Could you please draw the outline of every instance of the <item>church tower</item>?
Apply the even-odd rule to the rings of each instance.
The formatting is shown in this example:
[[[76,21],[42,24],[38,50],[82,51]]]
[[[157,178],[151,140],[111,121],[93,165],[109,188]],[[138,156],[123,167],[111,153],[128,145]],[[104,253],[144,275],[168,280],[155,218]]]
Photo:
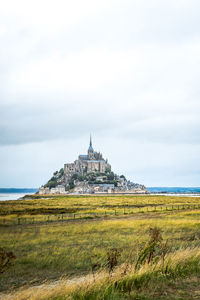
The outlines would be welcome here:
[[[92,142],[91,135],[90,136],[90,142],[88,150],[88,155],[89,159],[94,159],[94,151],[92,146]]]

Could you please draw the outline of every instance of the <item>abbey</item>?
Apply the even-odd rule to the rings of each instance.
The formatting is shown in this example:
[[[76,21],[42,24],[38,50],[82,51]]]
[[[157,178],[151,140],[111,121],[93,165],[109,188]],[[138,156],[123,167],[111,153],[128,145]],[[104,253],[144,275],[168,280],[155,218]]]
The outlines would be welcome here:
[[[71,193],[80,194],[107,193],[129,193],[127,194],[136,193],[148,193],[148,191],[144,185],[137,184],[130,181],[126,179],[124,175],[118,175],[111,171],[111,166],[108,161],[104,159],[101,153],[94,151],[92,144],[91,135],[90,140],[88,151],[86,155],[79,155],[77,160],[72,163],[68,163],[64,164],[64,168],[54,172],[53,175],[44,186],[40,187],[38,194],[67,194]]]
[[[87,155],[79,155],[78,159],[73,162],[75,163],[68,163],[64,164],[64,171],[65,183],[68,184],[72,178],[73,174],[88,174],[94,172],[105,173],[106,170],[111,170],[111,168],[110,164],[108,164],[107,160],[105,160],[100,152],[95,152],[92,146],[92,140],[90,135],[90,141]]]

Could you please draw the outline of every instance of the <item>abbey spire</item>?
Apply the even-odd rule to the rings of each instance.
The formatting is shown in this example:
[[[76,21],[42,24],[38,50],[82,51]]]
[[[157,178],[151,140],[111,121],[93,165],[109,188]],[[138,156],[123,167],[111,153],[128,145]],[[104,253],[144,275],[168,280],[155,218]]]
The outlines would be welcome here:
[[[90,142],[88,150],[88,155],[89,159],[94,159],[94,151],[92,145],[92,139],[90,134]]]
[[[91,133],[90,136],[90,146],[92,146],[92,142]]]
[[[88,155],[89,153],[90,152],[94,152],[92,145],[92,139],[90,134],[90,141],[88,151]]]

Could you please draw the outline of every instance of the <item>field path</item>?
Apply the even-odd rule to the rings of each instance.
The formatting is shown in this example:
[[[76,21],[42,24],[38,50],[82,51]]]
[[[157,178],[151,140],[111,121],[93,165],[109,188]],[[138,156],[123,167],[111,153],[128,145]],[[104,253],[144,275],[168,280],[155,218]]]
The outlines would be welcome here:
[[[49,281],[42,283],[38,285],[34,285],[26,287],[26,286],[19,289],[15,291],[8,293],[0,293],[0,300],[9,300],[26,299],[30,299],[27,297],[30,297],[34,296],[34,300],[38,298],[35,298],[37,294],[41,294],[41,289],[43,293],[44,292],[48,292],[48,293],[54,290],[55,289],[60,289],[68,287],[77,286],[77,287],[81,284],[85,282],[87,282],[87,284],[94,282],[94,278],[92,274],[82,276],[78,277],[73,277],[69,279],[67,278],[53,281]],[[95,277],[99,279],[104,277],[105,273],[101,275],[100,274]]]
[[[41,296],[47,296],[51,297],[54,292],[59,294],[61,292],[64,296],[64,291],[68,290],[69,293],[70,288],[78,288],[84,284],[88,285],[94,282],[94,277],[90,274],[85,276],[77,277],[69,279],[63,279],[29,287],[25,287],[11,293],[0,293],[0,300],[23,300],[28,299],[37,300],[41,298]],[[162,286],[162,288],[156,291],[150,290],[145,290],[149,297],[148,299],[167,300],[171,299],[176,300],[200,300],[200,277],[193,276],[189,277],[180,279],[175,279],[173,283],[167,284]],[[105,273],[97,275],[96,280],[100,280],[105,277]]]

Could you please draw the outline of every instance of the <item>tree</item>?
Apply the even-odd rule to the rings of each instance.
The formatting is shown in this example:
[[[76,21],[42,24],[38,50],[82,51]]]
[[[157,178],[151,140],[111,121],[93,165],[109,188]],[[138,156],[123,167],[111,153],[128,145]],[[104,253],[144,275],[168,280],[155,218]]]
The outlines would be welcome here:
[[[107,175],[107,179],[110,180],[114,180],[114,174],[115,173],[111,172]]]
[[[46,187],[52,188],[56,187],[57,181],[51,180],[49,181],[48,182],[45,186]]]
[[[59,172],[61,177],[62,176],[64,175],[64,169],[62,167]]]
[[[110,173],[111,171],[111,169],[110,168],[106,168],[105,173]]]
[[[74,180],[78,179],[78,174],[76,173],[72,175],[71,179]]]
[[[82,175],[78,175],[78,180],[80,181],[84,181],[84,178],[86,178]]]
[[[75,187],[74,183],[72,182],[69,183],[69,188],[72,189]]]

